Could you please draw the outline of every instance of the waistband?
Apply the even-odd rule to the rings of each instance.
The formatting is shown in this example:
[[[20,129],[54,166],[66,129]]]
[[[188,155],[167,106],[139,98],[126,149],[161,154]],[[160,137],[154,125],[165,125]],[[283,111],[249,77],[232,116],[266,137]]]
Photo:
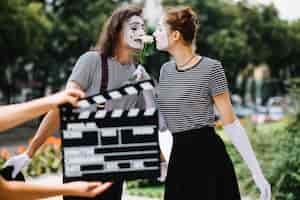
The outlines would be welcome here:
[[[209,139],[214,139],[218,136],[215,131],[214,127],[206,126],[203,127],[189,130],[185,131],[172,133],[174,143],[192,143],[198,141],[209,141]]]

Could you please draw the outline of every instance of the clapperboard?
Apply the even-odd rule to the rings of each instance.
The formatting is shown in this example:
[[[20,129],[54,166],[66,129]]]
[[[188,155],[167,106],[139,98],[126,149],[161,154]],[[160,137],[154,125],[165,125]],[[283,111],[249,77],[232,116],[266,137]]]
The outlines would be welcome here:
[[[122,180],[130,180],[140,178],[156,178],[160,176],[160,155],[158,137],[158,113],[156,108],[141,110],[135,108],[127,110],[115,110],[109,111],[94,105],[103,104],[109,100],[121,98],[126,95],[131,95],[138,94],[144,90],[154,90],[154,84],[152,80],[148,80],[133,84],[129,84],[117,89],[112,90],[88,97],[79,101],[80,108],[74,108],[68,104],[60,107],[63,162],[63,176],[64,182],[83,180],[91,181]]]

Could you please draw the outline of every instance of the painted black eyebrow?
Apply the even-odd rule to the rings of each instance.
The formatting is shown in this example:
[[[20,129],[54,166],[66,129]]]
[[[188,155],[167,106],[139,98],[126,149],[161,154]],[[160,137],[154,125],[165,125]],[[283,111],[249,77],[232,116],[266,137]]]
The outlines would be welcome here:
[[[129,25],[140,25],[144,26],[145,24],[144,23],[136,22],[131,22],[133,23],[129,23]]]

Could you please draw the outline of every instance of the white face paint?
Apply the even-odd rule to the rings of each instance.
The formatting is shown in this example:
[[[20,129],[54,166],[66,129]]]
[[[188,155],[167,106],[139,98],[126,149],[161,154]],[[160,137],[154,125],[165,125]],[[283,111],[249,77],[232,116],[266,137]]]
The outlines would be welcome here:
[[[154,36],[156,40],[156,46],[158,50],[165,50],[169,47],[168,34],[166,25],[165,25],[163,17],[162,17],[153,35],[155,35]]]
[[[133,16],[129,18],[129,19],[124,25],[123,34],[124,32],[124,39],[128,47],[135,49],[143,49],[144,45],[142,41],[141,37],[145,35],[145,30],[144,21],[142,17],[138,16]]]

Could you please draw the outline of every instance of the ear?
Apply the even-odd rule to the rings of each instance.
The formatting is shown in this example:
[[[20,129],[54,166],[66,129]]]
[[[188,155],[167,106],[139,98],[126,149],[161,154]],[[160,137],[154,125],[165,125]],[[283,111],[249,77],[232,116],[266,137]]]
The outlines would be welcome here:
[[[178,31],[176,30],[172,32],[172,37],[174,41],[176,41],[180,40],[181,36],[181,33]]]

